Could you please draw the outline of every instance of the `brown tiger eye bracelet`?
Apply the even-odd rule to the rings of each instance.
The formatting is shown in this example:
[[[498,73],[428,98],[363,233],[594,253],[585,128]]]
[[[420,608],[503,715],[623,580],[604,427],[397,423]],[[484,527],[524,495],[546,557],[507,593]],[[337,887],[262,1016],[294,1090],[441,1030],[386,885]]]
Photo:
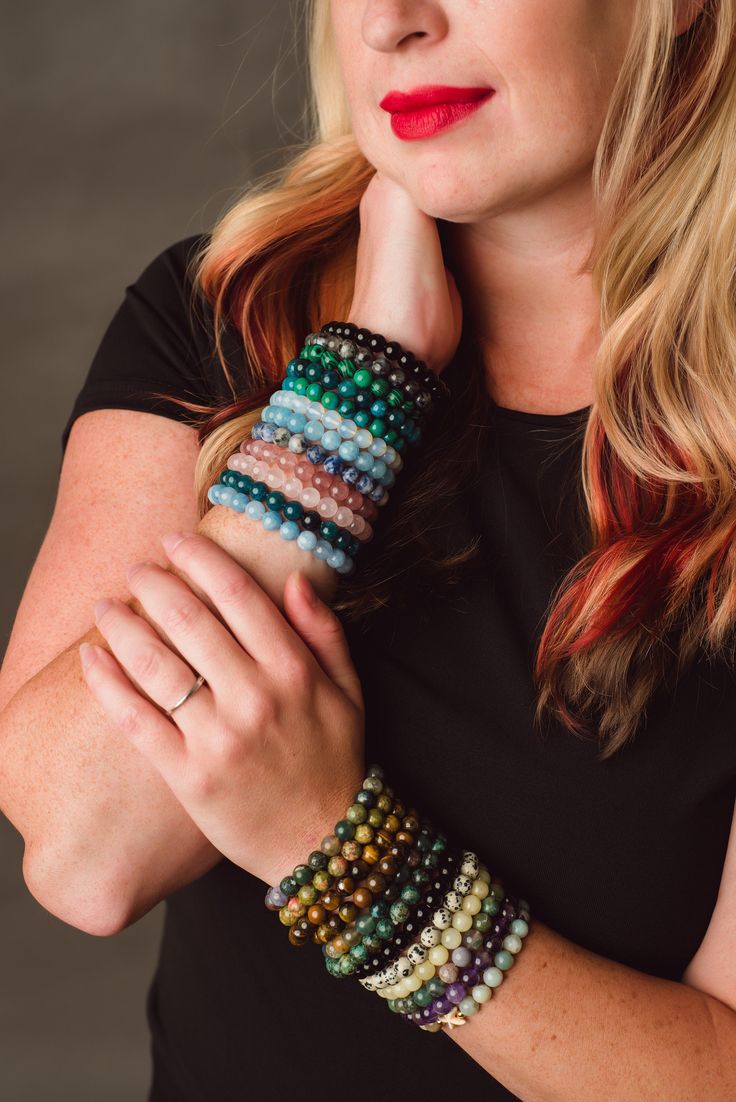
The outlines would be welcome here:
[[[415,812],[411,808],[402,820],[397,819],[398,829],[391,832],[384,823],[371,843],[364,846],[361,858],[331,885],[318,895],[316,886],[320,881],[316,875],[312,885],[306,885],[281,908],[280,917],[283,924],[290,927],[290,942],[300,945],[311,939],[326,944],[344,928],[352,923],[360,910],[370,907],[376,898],[392,897],[392,885],[404,864],[412,859],[415,836],[420,824]],[[403,804],[397,802],[392,807],[403,812]]]
[[[369,874],[352,892],[352,898],[344,900],[333,909],[333,913],[325,914],[333,901],[326,892],[326,903],[310,906],[290,929],[289,937],[292,944],[303,944],[309,940],[343,951],[339,940],[346,931],[354,928],[354,924],[360,913],[368,910],[376,903],[382,904],[388,914],[389,905],[398,898],[404,887],[416,887],[419,891],[430,877],[429,871],[414,872],[422,862],[427,845],[431,843],[433,835],[423,828],[421,832],[425,839],[423,851],[418,841],[409,848],[406,843],[396,842],[382,857],[375,871]],[[348,893],[352,885],[347,877],[342,885]]]

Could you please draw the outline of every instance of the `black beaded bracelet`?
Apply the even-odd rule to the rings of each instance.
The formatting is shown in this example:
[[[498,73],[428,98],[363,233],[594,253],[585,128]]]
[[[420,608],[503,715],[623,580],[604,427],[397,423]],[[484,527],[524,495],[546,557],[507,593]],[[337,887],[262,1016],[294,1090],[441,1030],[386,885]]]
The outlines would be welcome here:
[[[414,908],[404,924],[398,928],[378,951],[372,954],[368,960],[358,966],[352,974],[359,978],[369,976],[387,966],[399,953],[404,947],[412,943],[430,919],[457,874],[462,856],[456,849],[448,848],[441,856],[441,864],[427,886],[427,890]]]
[[[450,397],[450,390],[440,375],[430,369],[424,361],[415,357],[413,353],[403,349],[398,341],[389,340],[383,336],[349,322],[333,321],[322,327],[323,331],[329,335],[351,341],[358,346],[366,349],[375,357],[381,356],[405,370],[408,378],[413,378],[434,397]]]

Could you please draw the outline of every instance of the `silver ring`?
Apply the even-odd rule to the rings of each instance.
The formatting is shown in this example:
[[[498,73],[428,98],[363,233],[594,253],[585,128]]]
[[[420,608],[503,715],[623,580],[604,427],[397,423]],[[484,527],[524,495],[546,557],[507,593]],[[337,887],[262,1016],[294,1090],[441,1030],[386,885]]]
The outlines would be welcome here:
[[[202,685],[205,681],[204,675],[199,675],[191,686],[187,691],[166,713],[169,716],[195,693]]]

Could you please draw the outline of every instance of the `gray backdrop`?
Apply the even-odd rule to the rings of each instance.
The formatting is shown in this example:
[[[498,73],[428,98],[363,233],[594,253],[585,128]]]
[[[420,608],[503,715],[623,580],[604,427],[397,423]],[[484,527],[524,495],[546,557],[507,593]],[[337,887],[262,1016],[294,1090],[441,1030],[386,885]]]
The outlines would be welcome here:
[[[0,596],[0,654],[4,652],[17,605],[52,512],[62,428],[100,337],[129,283],[156,253],[181,237],[207,230],[245,183],[283,160],[283,147],[301,137],[305,51],[294,41],[295,11],[301,0],[272,0],[265,6],[249,0],[131,0],[115,4],[92,0],[35,0],[30,6],[2,4],[2,78],[4,224],[0,308],[3,312],[2,541],[4,582]],[[0,814],[0,1098],[6,1102],[143,1102],[150,1075],[143,997],[154,966],[161,926],[162,905],[123,933],[105,939],[84,934],[44,911],[26,889],[21,872],[23,840]]]

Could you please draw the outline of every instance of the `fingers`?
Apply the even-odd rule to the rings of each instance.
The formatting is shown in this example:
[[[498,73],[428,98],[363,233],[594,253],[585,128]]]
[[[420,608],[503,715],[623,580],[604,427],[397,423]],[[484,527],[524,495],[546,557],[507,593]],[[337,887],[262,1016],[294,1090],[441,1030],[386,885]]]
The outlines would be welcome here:
[[[299,571],[294,571],[288,576],[285,591],[285,606],[290,619],[315,656],[324,671],[356,706],[362,708],[363,703],[361,683],[357,674],[341,622],[333,610],[318,597],[307,578]]]
[[[203,674],[214,692],[229,692],[234,683],[243,684],[248,675],[248,667],[254,665],[250,656],[216,615],[192,590],[186,581],[153,562],[145,562],[132,565],[128,572],[128,586],[148,616],[196,673]],[[121,653],[120,660],[128,668],[126,656]],[[143,643],[143,637],[138,633],[137,644]],[[139,659],[144,665],[143,673],[148,673],[143,659]],[[146,622],[138,618],[142,626]]]
[[[145,699],[127,677],[114,657],[103,648],[89,644],[82,644],[80,651],[83,673],[90,690],[107,716],[152,763],[171,786],[181,769],[187,756],[181,732],[156,706]],[[188,701],[182,708],[190,706]]]
[[[185,534],[175,546],[164,547],[173,564],[188,577],[210,600],[243,648],[258,662],[268,665],[277,671],[281,662],[293,651],[309,656],[309,650],[268,595],[250,574],[239,565],[223,548],[205,536],[197,534]]]
[[[203,672],[209,683],[207,672],[191,666],[171,650],[150,625],[121,600],[114,599],[98,602],[95,611],[97,627],[109,645],[119,670],[124,672],[132,683],[145,693],[155,705],[164,710],[171,708],[191,686],[196,676]],[[192,722],[202,718],[202,710],[210,694],[206,686],[202,686],[186,706],[182,705],[182,713],[176,712],[177,722],[186,715]],[[103,666],[96,673],[101,678]]]

